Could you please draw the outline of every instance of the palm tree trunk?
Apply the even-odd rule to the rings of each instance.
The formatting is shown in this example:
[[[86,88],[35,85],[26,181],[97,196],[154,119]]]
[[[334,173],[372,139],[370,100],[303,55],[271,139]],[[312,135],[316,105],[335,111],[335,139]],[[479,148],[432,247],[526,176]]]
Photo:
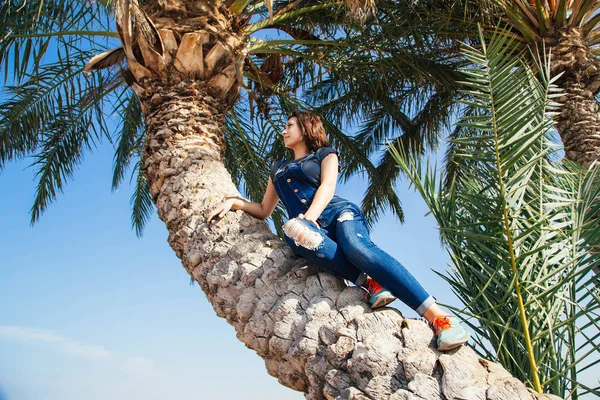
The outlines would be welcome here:
[[[598,103],[588,85],[572,80],[567,80],[563,83],[566,94],[562,99],[563,103],[562,111],[558,118],[557,127],[562,139],[566,158],[586,168],[590,168],[592,165],[597,166],[600,162],[600,115],[598,111]],[[595,283],[597,290],[600,290],[600,267],[596,266],[592,270],[596,276]],[[599,252],[600,248],[592,248],[590,252]],[[596,215],[593,220],[600,221],[600,215]]]
[[[585,33],[581,28],[569,26],[558,30],[547,40],[552,49],[551,60],[552,74],[562,74],[557,84],[566,92],[558,101],[563,104],[562,111],[557,118],[557,128],[563,141],[566,158],[588,168],[595,161],[600,162],[600,118],[598,114],[598,105],[595,97],[600,89],[600,65],[596,56],[588,44]],[[546,49],[545,45],[540,45],[539,49]]]
[[[169,88],[164,82],[147,80],[142,101],[146,117],[147,133],[143,156],[144,171],[160,217],[166,224],[169,234],[168,241],[190,275],[197,281],[218,314],[234,326],[238,338],[265,360],[267,371],[284,385],[295,390],[305,392],[308,399],[438,399],[455,397],[488,399],[537,398],[498,365],[478,359],[473,350],[467,347],[447,354],[440,354],[433,346],[433,333],[425,322],[406,319],[392,308],[372,313],[365,302],[363,289],[346,286],[342,280],[319,269],[294,255],[284,242],[271,233],[266,223],[241,212],[230,213],[215,226],[207,226],[205,214],[226,197],[240,196],[223,164],[223,122],[227,106],[209,94],[205,84],[184,80]]]
[[[563,103],[562,111],[558,118],[557,127],[563,141],[566,158],[577,163],[585,168],[589,168],[594,162],[600,163],[600,116],[598,112],[598,103],[588,85],[584,83],[569,79],[562,82],[566,94],[561,99]]]
[[[552,74],[562,74],[558,83],[565,93],[558,101],[563,104],[561,112],[557,117],[557,129],[564,145],[565,157],[585,168],[589,168],[600,163],[600,116],[598,112],[598,103],[595,97],[600,92],[600,65],[597,58],[588,45],[583,31],[576,27],[566,27],[557,31],[554,37],[549,38],[548,42],[552,47]],[[594,267],[593,271],[596,276],[596,287],[600,289],[600,267]],[[590,252],[599,252],[599,248],[592,248]],[[600,216],[595,216],[594,220],[599,220]]]

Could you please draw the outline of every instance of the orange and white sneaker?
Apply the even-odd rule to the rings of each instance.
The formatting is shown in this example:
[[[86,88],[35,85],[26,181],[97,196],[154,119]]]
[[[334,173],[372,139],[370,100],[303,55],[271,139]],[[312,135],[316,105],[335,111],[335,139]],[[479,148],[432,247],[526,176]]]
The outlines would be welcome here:
[[[366,298],[370,304],[373,309],[385,306],[390,303],[397,299],[389,290],[387,290],[370,277],[366,279],[364,286],[367,290],[367,294]]]
[[[439,316],[434,318],[432,325],[434,331],[437,337],[437,342],[438,350],[445,351],[453,349],[460,346],[468,341],[470,334],[458,323],[456,318],[451,316]]]

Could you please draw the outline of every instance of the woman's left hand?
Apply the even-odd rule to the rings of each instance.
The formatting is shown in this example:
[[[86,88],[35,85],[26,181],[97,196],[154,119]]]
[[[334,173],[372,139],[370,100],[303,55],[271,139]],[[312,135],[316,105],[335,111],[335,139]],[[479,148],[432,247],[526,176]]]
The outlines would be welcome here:
[[[320,227],[317,221],[317,218],[313,217],[308,214],[307,215],[303,214],[299,214],[297,218],[306,220],[306,221],[310,222],[316,226],[318,230]]]

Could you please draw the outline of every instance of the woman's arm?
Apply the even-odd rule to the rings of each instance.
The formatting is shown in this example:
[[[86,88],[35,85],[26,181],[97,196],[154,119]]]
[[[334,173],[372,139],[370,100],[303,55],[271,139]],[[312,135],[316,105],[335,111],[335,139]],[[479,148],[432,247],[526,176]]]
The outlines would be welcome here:
[[[318,225],[316,221],[334,196],[338,174],[338,158],[335,153],[331,153],[324,158],[321,163],[321,182],[310,207],[304,215],[304,219],[314,223],[317,227]]]
[[[259,219],[266,219],[271,215],[279,200],[278,196],[274,188],[271,178],[269,178],[266,190],[261,203],[249,202],[242,199],[234,199],[236,202],[233,207],[236,210],[242,210]]]
[[[210,223],[217,222],[230,210],[242,210],[255,217],[261,219],[266,219],[271,215],[279,200],[273,185],[271,178],[269,178],[267,187],[261,203],[251,202],[238,198],[231,198],[226,200],[220,204],[208,215],[207,222]]]

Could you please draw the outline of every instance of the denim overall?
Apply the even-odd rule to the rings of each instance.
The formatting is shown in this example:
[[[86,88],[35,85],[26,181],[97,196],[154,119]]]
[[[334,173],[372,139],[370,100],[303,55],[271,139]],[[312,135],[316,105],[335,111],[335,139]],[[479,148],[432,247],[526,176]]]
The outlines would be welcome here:
[[[302,245],[285,234],[284,238],[290,247],[298,254],[310,261],[358,285],[362,285],[367,275],[373,278],[420,315],[432,305],[435,301],[399,262],[372,242],[370,238],[364,215],[358,206],[346,199],[335,195],[323,211],[317,220],[319,227],[303,219],[295,220],[320,236],[318,245],[309,248]],[[305,173],[302,168],[302,163],[315,156],[314,152],[301,159],[294,160],[280,166],[276,172],[273,181],[276,192],[288,211],[288,216],[291,220],[307,212],[314,198],[320,183]]]

